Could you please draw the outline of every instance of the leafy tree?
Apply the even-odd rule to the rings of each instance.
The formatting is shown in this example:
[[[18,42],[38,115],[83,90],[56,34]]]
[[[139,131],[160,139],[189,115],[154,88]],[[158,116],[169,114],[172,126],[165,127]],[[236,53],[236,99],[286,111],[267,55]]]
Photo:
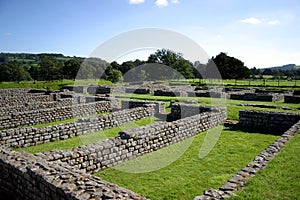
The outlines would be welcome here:
[[[13,81],[17,81],[30,80],[32,79],[30,75],[24,68],[21,64],[17,63],[1,63],[0,66],[0,80],[1,82],[6,81],[8,82]]]
[[[172,68],[181,74],[186,78],[194,78],[193,69],[194,71],[192,64],[187,60],[183,58],[182,54],[173,52],[173,51],[165,49],[162,49],[158,50],[149,56],[148,59],[147,63],[155,63],[162,64],[168,66]],[[174,77],[175,75],[177,73],[174,73]]]
[[[69,60],[68,60],[64,63],[63,70],[63,74],[64,78],[71,79],[75,79],[81,64],[79,60],[74,58]]]
[[[116,69],[111,69],[108,74],[107,76],[107,80],[112,81],[110,82],[115,83],[122,80],[122,72]]]
[[[59,62],[58,61],[55,57],[48,56],[44,55],[43,54],[40,58],[40,73],[39,77],[43,80],[47,80],[48,81],[53,80],[57,80],[62,78],[62,70],[63,64]]]
[[[226,53],[221,52],[221,53],[217,55],[218,56],[212,58],[213,61],[219,70],[222,77],[222,78],[227,79],[247,78],[251,77],[250,76],[250,70],[246,67],[245,67],[243,62],[233,57],[228,56]]]

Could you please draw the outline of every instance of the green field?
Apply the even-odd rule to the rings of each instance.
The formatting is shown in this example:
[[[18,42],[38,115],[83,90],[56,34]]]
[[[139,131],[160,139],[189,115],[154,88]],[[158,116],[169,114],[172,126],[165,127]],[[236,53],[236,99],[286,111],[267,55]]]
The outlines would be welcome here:
[[[193,199],[196,195],[201,195],[203,191],[209,188],[218,188],[241,169],[260,152],[277,138],[277,136],[243,131],[239,130],[233,130],[226,128],[222,133],[217,143],[210,153],[205,158],[199,159],[199,151],[207,132],[204,132],[194,137],[192,144],[182,156],[174,162],[167,166],[159,170],[146,173],[130,173],[111,168],[99,172],[93,175],[95,175],[103,179],[129,189],[140,194],[142,194],[151,199]],[[140,158],[142,163],[144,163],[153,156],[176,149],[176,145],[181,145],[179,143],[157,151],[146,156]],[[128,162],[136,162],[134,160]]]
[[[28,88],[45,89],[50,88],[48,89],[54,90],[58,90],[62,88],[63,86],[68,85],[74,85],[76,82],[76,85],[80,85],[97,84],[104,84],[108,85],[113,84],[109,81],[103,80],[97,80],[89,79],[87,80],[75,80],[77,81],[71,80],[66,80],[42,81],[31,81],[11,82],[0,82],[0,89],[11,88]]]
[[[280,90],[284,89],[289,90],[295,89],[300,90],[300,80],[277,80],[269,78],[264,79],[244,80],[231,80],[227,79],[223,80],[214,80],[192,79],[174,80],[160,81],[156,83],[184,84],[189,84],[198,85],[202,87],[218,87],[243,88],[248,88],[271,89]],[[77,85],[98,84],[113,84],[109,81],[96,79],[97,80],[91,79],[85,80],[64,80],[42,81],[32,81],[10,82],[0,82],[0,88],[34,88],[43,89],[48,88],[53,90],[57,90],[66,85],[72,85],[76,82]]]

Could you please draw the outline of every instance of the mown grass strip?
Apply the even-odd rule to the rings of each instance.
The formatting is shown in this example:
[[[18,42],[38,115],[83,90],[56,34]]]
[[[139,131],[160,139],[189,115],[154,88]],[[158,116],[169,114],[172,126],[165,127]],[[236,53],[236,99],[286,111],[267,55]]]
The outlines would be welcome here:
[[[140,194],[142,194],[151,199],[192,199],[196,196],[201,194],[206,189],[219,187],[256,156],[260,152],[274,141],[278,136],[266,134],[254,133],[238,130],[224,129],[217,143],[211,152],[205,158],[199,159],[199,150],[203,142],[207,132],[202,133],[194,137],[193,143],[181,157],[169,165],[159,170],[146,173],[130,173],[117,170],[113,168],[107,169],[94,174],[103,179],[129,189]],[[173,145],[157,151],[151,154],[163,154],[163,151],[172,151]],[[149,156],[144,156],[145,159],[149,159]],[[128,162],[135,162],[133,160]]]
[[[260,171],[253,177],[247,182],[246,187],[242,190],[236,193],[236,197],[231,198],[235,200],[254,199],[270,199],[274,200],[289,199],[299,199],[300,195],[300,172],[299,168],[300,162],[300,137],[299,132],[294,138],[285,145],[280,153],[272,160],[268,164],[266,168]]]
[[[30,153],[35,153],[49,151],[54,149],[58,149],[63,150],[70,149],[78,146],[90,144],[99,141],[109,138],[116,137],[120,131],[122,131],[153,123],[154,122],[158,120],[158,119],[154,117],[149,117],[151,118],[146,118],[133,122],[127,123],[117,127],[115,127],[101,131],[99,131],[92,133],[74,137],[68,139],[55,141],[53,142],[41,144],[39,145],[14,149],[17,151],[22,151],[20,150],[26,151]]]

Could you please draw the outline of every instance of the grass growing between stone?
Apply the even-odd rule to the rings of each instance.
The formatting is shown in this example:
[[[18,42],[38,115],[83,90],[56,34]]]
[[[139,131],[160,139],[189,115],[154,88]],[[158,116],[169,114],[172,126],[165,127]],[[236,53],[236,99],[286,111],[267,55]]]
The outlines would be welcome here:
[[[120,131],[122,131],[142,126],[147,125],[153,123],[158,120],[158,119],[154,117],[149,117],[151,118],[146,118],[132,122],[127,123],[120,126],[91,133],[79,136],[73,137],[68,139],[55,141],[53,142],[41,144],[34,146],[14,149],[17,151],[22,151],[20,150],[26,151],[30,153],[35,153],[49,151],[54,149],[58,149],[62,150],[71,149],[71,148],[89,144],[106,139],[106,138],[110,138],[118,136]]]
[[[223,130],[217,143],[210,153],[205,158],[199,158],[199,151],[207,132],[204,132],[194,137],[192,144],[182,156],[174,162],[167,166],[156,171],[145,173],[130,173],[117,170],[113,168],[107,169],[94,174],[103,179],[129,189],[137,193],[142,194],[151,199],[192,199],[196,196],[201,194],[205,189],[212,188],[218,188],[241,169],[260,152],[275,140],[278,136],[238,130],[234,130],[227,128]],[[147,159],[151,159],[151,154],[155,159],[155,154],[164,154],[164,151],[170,151],[179,143],[157,151],[146,156],[141,157],[140,159],[146,159],[145,163],[150,163]],[[156,164],[154,159],[153,164]],[[134,162],[134,160],[128,162]]]
[[[172,99],[181,103],[185,103],[186,100],[193,100],[198,101],[199,104],[204,106],[208,106],[212,105],[216,106],[223,105],[227,107],[227,118],[231,120],[238,120],[238,115],[240,110],[261,110],[279,112],[290,112],[295,113],[299,112],[300,106],[299,104],[289,103],[285,103],[282,101],[275,102],[255,101],[234,100],[230,99],[223,99],[223,100],[204,97],[172,97],[158,96],[148,95],[131,94],[127,96],[132,99],[148,100],[157,101],[161,101],[170,102]],[[242,106],[239,104],[261,104],[268,105],[277,106],[277,108],[262,108],[250,106]],[[284,110],[279,108],[281,107],[286,107],[294,110]],[[170,112],[170,108],[166,110]]]
[[[243,190],[236,193],[237,196],[231,198],[236,200],[249,199],[299,199],[300,195],[300,172],[299,168],[300,162],[300,137],[299,132],[295,137],[284,146],[282,150],[274,159],[270,161],[267,167],[256,174],[256,176],[251,178],[248,182]]]

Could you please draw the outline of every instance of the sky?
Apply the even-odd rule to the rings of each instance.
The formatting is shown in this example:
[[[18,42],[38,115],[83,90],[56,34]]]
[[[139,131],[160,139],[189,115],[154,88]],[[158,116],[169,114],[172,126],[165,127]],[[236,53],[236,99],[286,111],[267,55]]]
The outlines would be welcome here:
[[[62,53],[68,56],[81,56],[88,57],[97,47],[113,37],[128,31],[145,28],[156,28],[174,31],[184,35],[197,43],[211,57],[223,52],[244,62],[248,68],[261,68],[291,64],[300,65],[300,0],[294,0],[159,0],[25,0],[0,0],[0,52],[39,53],[45,52],[50,53]],[[150,50],[127,57],[131,59],[135,57],[146,60]]]

